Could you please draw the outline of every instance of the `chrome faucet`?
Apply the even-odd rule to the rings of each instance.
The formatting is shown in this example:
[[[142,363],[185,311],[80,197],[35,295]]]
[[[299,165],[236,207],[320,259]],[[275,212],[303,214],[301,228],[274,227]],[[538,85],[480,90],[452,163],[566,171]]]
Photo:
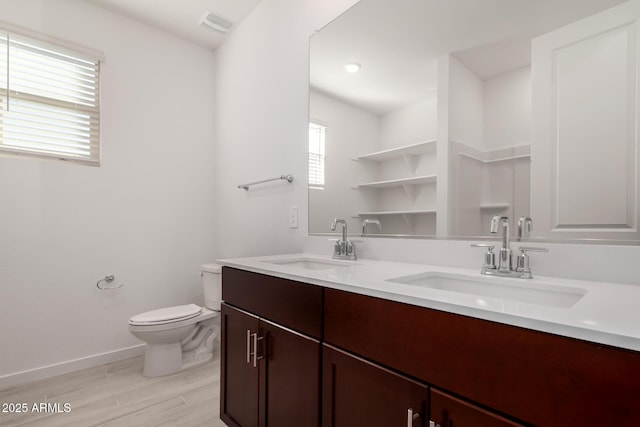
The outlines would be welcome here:
[[[367,225],[370,224],[376,224],[378,228],[378,231],[381,231],[382,229],[380,221],[377,219],[365,219],[362,224],[362,236],[365,236],[367,233]]]
[[[342,224],[342,239],[340,239],[335,243],[334,248],[333,259],[338,259],[357,260],[355,243],[347,240],[347,224],[345,220],[341,219],[335,218],[331,225],[331,231],[335,231],[338,224]]]
[[[527,233],[532,231],[533,226],[532,225],[532,220],[530,217],[526,217],[522,216],[523,217],[520,217],[517,223],[518,231],[518,241],[520,241],[524,236],[525,238]]]
[[[510,240],[510,227],[509,218],[507,217],[497,215],[492,218],[490,232],[494,234],[498,232],[498,227],[502,224],[502,246],[499,253],[498,260],[498,271],[506,272],[512,270]]]
[[[530,269],[528,252],[534,251],[541,252],[548,252],[548,248],[526,247],[519,247],[520,254],[516,258],[516,265],[515,269],[513,268],[510,244],[510,226],[508,217],[498,216],[493,217],[491,221],[491,233],[497,233],[500,226],[502,226],[502,245],[498,259],[498,265],[495,264],[495,256],[493,252],[494,246],[489,244],[471,244],[472,247],[483,247],[488,249],[485,255],[485,260],[481,272],[481,274],[514,277],[526,279],[530,279],[533,277]],[[525,225],[530,232],[532,223],[531,219],[523,217],[518,221],[519,232]]]
[[[347,240],[347,224],[345,220],[341,219],[335,218],[332,223],[331,226],[331,231],[335,231],[338,223],[343,225],[342,232],[342,240],[345,241]]]

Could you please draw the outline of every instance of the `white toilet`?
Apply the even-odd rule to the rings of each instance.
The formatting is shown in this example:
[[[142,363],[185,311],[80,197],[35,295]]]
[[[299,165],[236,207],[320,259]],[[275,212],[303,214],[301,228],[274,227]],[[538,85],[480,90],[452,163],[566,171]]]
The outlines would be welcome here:
[[[131,317],[129,321],[129,331],[138,338],[146,342],[143,375],[147,377],[154,377],[166,375],[206,362],[212,358],[213,343],[219,334],[219,315],[221,300],[221,266],[214,264],[206,264],[201,266],[203,289],[206,308],[193,304],[169,307],[142,313]]]

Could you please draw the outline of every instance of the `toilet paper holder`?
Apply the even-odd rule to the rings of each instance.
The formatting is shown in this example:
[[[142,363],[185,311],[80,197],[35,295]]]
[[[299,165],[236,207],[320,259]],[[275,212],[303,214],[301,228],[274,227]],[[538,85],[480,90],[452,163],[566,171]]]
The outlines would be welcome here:
[[[115,281],[115,276],[113,275],[107,275],[102,279],[98,280],[96,284],[96,287],[101,290],[116,289],[123,287],[124,284],[121,283],[120,285],[116,286],[107,286],[104,284],[110,284]]]

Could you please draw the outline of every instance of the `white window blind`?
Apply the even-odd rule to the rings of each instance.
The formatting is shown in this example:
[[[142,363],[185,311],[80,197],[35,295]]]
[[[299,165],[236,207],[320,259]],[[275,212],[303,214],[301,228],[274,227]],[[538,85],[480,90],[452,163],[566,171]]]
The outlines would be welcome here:
[[[309,129],[309,186],[312,188],[323,189],[325,184],[324,174],[325,164],[325,140],[326,126],[315,122],[309,122]]]
[[[33,38],[0,29],[0,153],[60,159],[92,165],[100,165],[100,108],[99,91],[100,61],[89,56]]]

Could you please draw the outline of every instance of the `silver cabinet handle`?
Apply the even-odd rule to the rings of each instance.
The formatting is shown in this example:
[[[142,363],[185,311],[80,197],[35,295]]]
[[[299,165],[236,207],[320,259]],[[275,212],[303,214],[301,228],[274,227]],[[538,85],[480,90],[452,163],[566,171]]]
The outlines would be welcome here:
[[[257,367],[257,360],[264,358],[258,355],[258,341],[263,339],[263,337],[259,337],[257,332],[252,334],[250,330],[247,330],[246,349],[247,364],[253,364],[253,368]],[[251,350],[253,346],[253,351]]]
[[[435,423],[435,422],[430,420],[429,423],[429,427],[441,427],[440,424]]]
[[[247,341],[246,348],[247,364],[251,363],[251,331],[249,330],[247,330]]]
[[[251,335],[253,336],[253,342],[254,350],[252,354],[253,356],[253,367],[256,368],[257,366],[257,342],[258,334],[256,333]]]
[[[263,340],[263,337],[259,337],[257,332],[252,334],[248,335],[249,340],[252,336],[253,344],[253,352],[249,352],[249,356],[253,356],[253,367],[256,368],[257,366],[257,360],[261,359],[264,357],[259,355],[258,354],[258,342],[259,340]],[[248,359],[248,363],[250,363],[249,358]]]
[[[412,408],[409,408],[407,411],[407,427],[412,427],[415,420],[417,420],[420,418],[420,414],[419,413],[415,413],[414,415]]]

